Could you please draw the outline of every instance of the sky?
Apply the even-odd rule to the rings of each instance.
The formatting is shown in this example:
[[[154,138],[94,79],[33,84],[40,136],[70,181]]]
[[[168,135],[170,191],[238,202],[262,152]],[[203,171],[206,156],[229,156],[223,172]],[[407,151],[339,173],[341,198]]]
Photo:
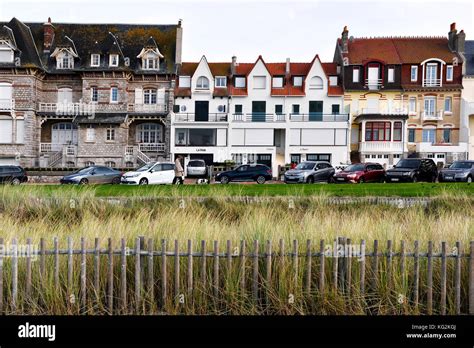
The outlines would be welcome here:
[[[47,0],[43,1],[21,0],[0,0],[0,21],[9,21],[13,16],[25,22],[45,22],[49,16],[54,22],[110,23],[176,24],[180,18],[183,22],[183,61],[198,61],[203,54],[210,61],[229,61],[234,54],[240,62],[254,62],[260,54],[267,62],[284,61],[289,58],[294,62],[310,61],[317,53],[323,61],[332,61],[336,39],[340,36],[344,26],[348,26],[350,36],[358,37],[377,36],[447,36],[450,24],[456,21],[458,30],[464,29],[467,39],[474,39],[474,2],[467,0],[438,1],[414,0],[359,1],[277,0],[252,1],[248,0],[116,0],[109,1],[85,0]]]

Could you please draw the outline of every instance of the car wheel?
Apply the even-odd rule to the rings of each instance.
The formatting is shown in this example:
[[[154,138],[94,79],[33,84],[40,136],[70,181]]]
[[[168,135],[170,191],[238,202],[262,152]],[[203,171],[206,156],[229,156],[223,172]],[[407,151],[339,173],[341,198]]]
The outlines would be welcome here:
[[[148,179],[146,178],[142,178],[141,180],[140,178],[139,185],[148,185]]]
[[[264,184],[266,180],[264,176],[258,176],[256,180],[257,183],[260,184]]]
[[[225,176],[222,176],[220,180],[221,184],[228,184],[229,182],[229,177]]]
[[[472,183],[473,181],[473,180],[472,176],[468,176],[467,179],[467,183]]]
[[[88,184],[88,180],[84,178],[80,180],[79,184],[82,185],[87,185]]]
[[[114,178],[112,181],[112,185],[113,184],[115,185],[120,184],[121,180],[121,179],[117,177],[118,178]]]
[[[314,182],[314,177],[310,177],[312,176],[308,177],[306,182],[309,184],[313,184]]]
[[[11,182],[12,185],[20,185],[21,183],[20,179],[18,178],[13,178]]]
[[[365,181],[364,177],[362,177],[359,179],[359,183],[361,184],[365,183]]]

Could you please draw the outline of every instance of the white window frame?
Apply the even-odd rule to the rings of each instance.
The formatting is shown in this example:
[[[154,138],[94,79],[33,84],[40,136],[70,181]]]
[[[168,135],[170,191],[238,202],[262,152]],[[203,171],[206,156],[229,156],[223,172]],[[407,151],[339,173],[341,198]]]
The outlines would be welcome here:
[[[416,114],[417,108],[417,98],[415,97],[409,97],[409,113],[412,115]]]
[[[106,167],[112,168],[116,168],[116,163],[113,161],[106,161],[105,164]]]
[[[265,89],[267,84],[266,83],[266,76],[262,75],[258,75],[260,76],[253,76],[253,89]],[[263,85],[259,83],[262,82],[263,82]]]
[[[329,85],[332,86],[337,86],[338,84],[338,76],[330,76],[329,79]]]
[[[414,65],[412,65],[410,69],[410,81],[413,82],[417,82],[418,80],[418,66]],[[413,72],[415,73],[413,78]]]
[[[424,109],[425,115],[430,116],[434,116],[436,115],[437,107],[437,99],[436,97],[428,96],[424,98]],[[427,108],[427,103],[428,101],[428,106],[433,106],[433,108]],[[433,111],[428,114],[427,115],[427,110]]]
[[[118,91],[118,87],[114,86],[110,88],[110,103],[118,103],[119,96]],[[116,91],[115,95],[116,97],[114,101],[114,91]]]
[[[352,82],[355,83],[359,83],[360,81],[360,68],[358,67],[354,67],[353,70]]]
[[[235,87],[238,88],[246,88],[246,78],[242,76],[238,76],[236,77],[235,78]]]
[[[393,67],[389,67],[388,69],[387,78],[387,82],[390,83],[394,83],[395,81],[395,69]]]
[[[277,76],[272,78],[272,87],[275,88],[283,88],[284,78],[280,76]]]
[[[454,69],[453,65],[447,65],[446,68],[446,81],[453,81]]]
[[[224,76],[216,76],[215,79],[215,87],[218,88],[223,88],[227,87],[227,78]]]
[[[309,88],[312,89],[323,89],[324,85],[323,79],[319,76],[313,76],[310,80],[309,84]],[[318,81],[317,82],[317,83],[314,82]]]
[[[66,70],[75,68],[74,67],[74,58],[72,54],[70,52],[66,51],[62,51],[62,52],[58,54],[56,58],[57,60],[57,69],[62,69]],[[67,62],[66,64],[64,63]]]
[[[2,51],[7,52],[7,53],[9,56],[8,60],[0,61],[2,63],[13,63],[14,59],[14,53],[13,49],[10,48],[12,47],[9,47],[8,43],[2,43],[4,42],[0,43],[0,51]]]
[[[91,61],[90,66],[93,67],[99,67],[100,65],[100,54],[91,54]],[[95,62],[95,59],[97,59],[97,62]]]
[[[119,55],[117,54],[110,54],[109,57],[109,67],[118,67],[119,63]]]
[[[201,90],[209,90],[209,79],[205,76],[199,76],[197,80],[196,81],[196,89]]]
[[[190,88],[191,86],[191,77],[189,76],[180,76],[179,79],[179,87],[182,88]]]
[[[143,123],[138,125],[137,124],[136,133],[136,139],[137,143],[161,143],[163,135],[162,133],[162,129],[159,124],[153,123]],[[153,137],[155,141],[151,141]]]
[[[89,124],[87,125],[86,126],[86,142],[95,142],[95,130],[94,125],[90,124]]]
[[[294,76],[293,79],[293,86],[296,87],[301,87],[303,86],[303,82],[304,80],[303,76]],[[301,81],[301,83],[298,83],[297,85],[296,81]]]
[[[453,103],[452,102],[453,100],[451,96],[447,96],[446,98],[445,96],[444,103],[444,113],[451,114],[452,112]],[[446,108],[446,103],[449,99],[449,109]]]
[[[142,66],[143,70],[158,70],[159,68],[159,57],[155,54],[149,52],[149,53],[142,57]]]
[[[116,127],[112,125],[106,127],[106,142],[114,142],[116,138],[116,131],[115,133]]]
[[[97,86],[93,86],[90,88],[91,92],[91,102],[96,103],[99,101],[99,91]],[[96,93],[97,99],[98,100],[94,100],[94,93],[95,95]],[[93,92],[95,91],[95,93]]]
[[[143,99],[143,103],[147,105],[154,105],[158,103],[157,97],[158,97],[157,89],[149,88],[145,89],[144,88],[143,94],[144,98]],[[148,98],[148,102],[147,100]]]
[[[435,143],[436,143],[436,128],[423,128],[422,131],[422,142]],[[431,137],[427,137],[426,142],[425,139],[425,134],[429,134],[433,135]],[[432,138],[431,140],[429,139]]]

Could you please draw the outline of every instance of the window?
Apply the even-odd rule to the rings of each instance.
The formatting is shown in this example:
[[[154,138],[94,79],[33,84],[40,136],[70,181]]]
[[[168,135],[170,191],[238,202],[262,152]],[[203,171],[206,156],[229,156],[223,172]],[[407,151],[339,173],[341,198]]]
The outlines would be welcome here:
[[[273,77],[272,82],[273,89],[274,88],[282,88],[283,86],[283,77]]]
[[[159,61],[158,57],[155,53],[149,52],[146,55],[142,56],[142,66],[144,70],[158,70],[159,68]]]
[[[353,68],[353,78],[352,82],[354,83],[358,83],[360,80],[360,69],[358,68]]]
[[[391,126],[391,122],[367,122],[365,126],[365,141],[390,141]]]
[[[95,140],[95,129],[93,125],[87,125],[86,128],[86,142],[94,142]]]
[[[279,104],[281,105],[275,105],[275,114],[279,115],[283,114],[283,105]]]
[[[226,77],[221,76],[217,76],[215,79],[215,87],[226,87],[226,79],[227,81]]]
[[[199,89],[208,90],[209,88],[209,79],[207,77],[203,76],[202,76],[197,79],[196,88]]]
[[[117,103],[118,101],[118,88],[116,87],[112,87],[110,91],[110,102],[113,103]]]
[[[323,89],[323,82],[322,78],[318,76],[315,76],[310,79],[309,86],[310,89]]]
[[[91,67],[99,67],[100,65],[100,54],[92,54],[91,57]]]
[[[134,167],[134,163],[130,161],[127,161],[125,164],[126,168],[132,168]]]
[[[118,54],[111,54],[109,57],[109,66],[112,67],[118,67],[119,62],[119,58]]]
[[[60,69],[73,69],[74,67],[74,59],[70,52],[66,51],[64,51],[57,55],[57,68]]]
[[[416,97],[410,97],[409,100],[409,111],[411,114],[415,114],[416,112]]]
[[[95,166],[95,163],[91,161],[86,161],[85,163],[85,167],[88,167]]]
[[[292,113],[295,114],[299,114],[300,110],[300,105],[298,104],[293,104],[292,107]]]
[[[446,68],[446,81],[453,81],[453,66],[451,65],[447,65]]]
[[[157,90],[155,89],[145,89],[144,92],[144,104],[157,104]]]
[[[143,123],[137,126],[137,136],[136,141],[139,143],[158,143],[160,142],[162,137],[161,134],[161,128],[159,124],[153,123]]]
[[[293,84],[295,87],[299,87],[303,85],[303,77],[301,76],[294,76],[293,79]]]
[[[14,52],[8,44],[8,40],[6,43],[0,44],[0,62],[5,63],[12,63],[14,59]]]
[[[180,76],[179,79],[179,87],[182,88],[189,88],[191,83],[191,80],[190,76]]]
[[[445,100],[445,107],[444,111],[447,113],[451,113],[452,111],[452,98],[450,97],[446,97]]]
[[[451,143],[451,129],[444,129],[443,132],[443,142],[446,143]]]
[[[331,158],[331,155],[329,154],[307,154],[306,159],[307,157],[307,161],[325,161],[330,162]]]
[[[395,68],[391,67],[389,68],[388,69],[388,75],[387,79],[388,83],[393,83],[395,82],[394,69]]]
[[[411,82],[415,82],[417,81],[418,73],[418,66],[411,66],[411,70],[410,75]]]
[[[19,144],[20,144],[24,143],[24,123],[25,125],[24,119],[21,119],[17,118],[16,121],[16,143]]]
[[[98,88],[96,87],[91,87],[91,101],[94,102],[98,102],[99,98],[98,92]]]
[[[402,122],[394,122],[393,129],[394,127],[393,134],[393,141],[401,141],[402,139]]]
[[[340,113],[340,105],[338,104],[333,104],[332,107],[332,114],[335,115],[336,115]]]
[[[256,89],[265,89],[266,87],[266,77],[264,76],[254,76],[253,79],[253,84],[254,84],[253,88]]]
[[[114,141],[115,139],[115,127],[113,126],[108,126],[106,129],[106,141]]]
[[[234,108],[234,113],[237,114],[242,114],[243,110],[242,105],[240,104],[236,104]]]
[[[112,161],[106,161],[105,164],[105,166],[110,168],[114,168],[116,167],[116,163]]]
[[[415,132],[416,130],[412,128],[408,129],[408,142],[413,143],[415,142]]]
[[[238,88],[245,88],[246,86],[246,78],[244,77],[235,77],[235,87]]]
[[[436,97],[425,97],[424,102],[424,112],[425,116],[435,116],[436,112]]]
[[[337,86],[338,82],[338,77],[336,76],[330,76],[329,79],[329,85],[332,86]]]
[[[4,144],[13,143],[13,120],[12,118],[8,116],[4,116],[0,115],[0,143]]]
[[[216,146],[216,129],[176,129],[176,145],[202,146]]]
[[[422,134],[422,140],[423,142],[434,143],[436,139],[436,129],[423,129]]]

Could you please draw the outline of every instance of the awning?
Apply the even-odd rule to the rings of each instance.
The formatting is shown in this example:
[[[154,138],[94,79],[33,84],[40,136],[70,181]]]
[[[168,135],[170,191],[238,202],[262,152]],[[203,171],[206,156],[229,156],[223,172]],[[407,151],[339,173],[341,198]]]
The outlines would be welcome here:
[[[93,115],[78,115],[75,119],[75,123],[80,124],[120,124],[126,121],[128,115],[125,113],[116,113],[110,114],[98,113]]]
[[[354,122],[357,123],[363,120],[392,120],[407,120],[408,118],[408,114],[383,114],[377,113],[379,114],[362,114],[356,117],[355,116]]]

